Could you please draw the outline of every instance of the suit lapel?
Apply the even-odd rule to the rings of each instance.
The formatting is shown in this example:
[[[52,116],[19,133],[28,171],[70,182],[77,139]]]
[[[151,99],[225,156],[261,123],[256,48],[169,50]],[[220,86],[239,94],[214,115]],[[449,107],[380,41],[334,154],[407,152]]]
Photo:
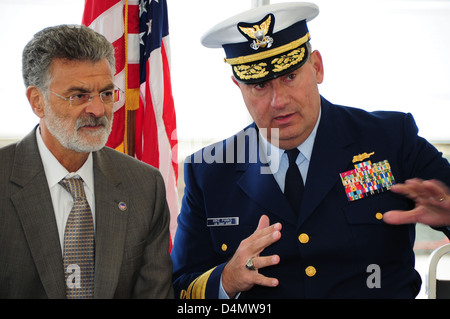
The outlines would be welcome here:
[[[23,139],[17,146],[15,158],[10,180],[23,188],[11,197],[12,201],[15,206],[23,227],[24,232],[38,273],[45,290],[49,298],[65,298],[65,287],[62,254],[51,197],[47,184],[45,174],[40,157],[35,136],[35,129],[30,134]]]
[[[112,298],[116,289],[122,262],[127,225],[128,212],[133,210],[132,205],[128,200],[128,196],[116,187],[122,182],[111,160],[104,151],[94,152],[94,167],[96,210],[96,248],[95,287],[94,298]]]
[[[269,212],[278,216],[282,220],[295,225],[297,220],[297,216],[289,205],[289,203],[279,187],[272,174],[267,174],[261,173],[261,168],[268,168],[267,166],[258,162],[259,163],[249,164],[247,168],[238,182],[238,184],[245,193],[254,201],[260,205]],[[265,212],[262,211],[261,214]]]
[[[329,102],[322,98],[322,115],[313,149],[310,165],[308,171],[308,175],[298,223],[301,225],[312,213],[336,183],[340,181],[339,173],[345,171],[351,163],[352,153],[348,147],[354,142],[352,137],[345,128],[345,125],[341,125],[338,131],[334,123],[342,123],[342,121],[338,116],[337,112],[334,112],[333,107]]]

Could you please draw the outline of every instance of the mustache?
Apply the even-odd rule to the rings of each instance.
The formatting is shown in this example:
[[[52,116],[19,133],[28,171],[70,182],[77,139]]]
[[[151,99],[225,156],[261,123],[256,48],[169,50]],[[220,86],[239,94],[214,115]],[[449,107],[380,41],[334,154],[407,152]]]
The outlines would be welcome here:
[[[102,126],[107,127],[109,123],[109,119],[106,115],[100,116],[102,117],[96,117],[91,115],[87,115],[85,116],[81,116],[76,120],[75,127],[77,129],[87,126]]]

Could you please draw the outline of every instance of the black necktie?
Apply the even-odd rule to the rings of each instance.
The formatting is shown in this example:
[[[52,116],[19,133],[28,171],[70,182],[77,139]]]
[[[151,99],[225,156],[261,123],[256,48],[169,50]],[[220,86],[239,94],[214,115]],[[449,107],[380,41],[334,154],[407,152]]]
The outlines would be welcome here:
[[[296,148],[295,149],[287,150],[286,153],[288,157],[289,161],[289,165],[288,169],[286,173],[285,184],[285,195],[295,212],[299,213],[300,206],[303,195],[304,187],[303,180],[300,172],[296,162],[295,162],[300,151]]]

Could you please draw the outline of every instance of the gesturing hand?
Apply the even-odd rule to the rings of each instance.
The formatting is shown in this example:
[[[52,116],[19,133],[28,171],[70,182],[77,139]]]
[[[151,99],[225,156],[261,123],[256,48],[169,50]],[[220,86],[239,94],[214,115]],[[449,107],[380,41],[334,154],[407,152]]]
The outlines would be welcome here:
[[[394,210],[385,213],[383,219],[386,223],[393,224],[422,223],[433,227],[450,226],[450,189],[442,183],[436,180],[431,180],[411,179],[402,184],[393,185],[391,191],[401,194],[415,201],[416,205],[414,209],[407,211]]]
[[[259,273],[258,269],[278,264],[280,260],[279,255],[265,256],[263,257],[259,255],[265,248],[277,241],[281,238],[281,224],[277,223],[271,226],[268,216],[264,215],[260,218],[256,231],[250,236],[242,241],[231,259],[224,268],[222,275],[222,285],[231,299],[239,292],[250,290],[255,285],[274,287],[278,285],[278,280],[275,278],[269,278]],[[254,271],[247,269],[245,265],[250,258],[253,258]]]

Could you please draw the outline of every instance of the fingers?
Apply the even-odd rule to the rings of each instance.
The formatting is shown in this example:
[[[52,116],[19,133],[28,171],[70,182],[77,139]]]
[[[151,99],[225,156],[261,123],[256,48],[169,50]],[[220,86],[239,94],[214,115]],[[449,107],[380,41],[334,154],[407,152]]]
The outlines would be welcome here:
[[[267,215],[262,215],[259,221],[258,226],[255,232],[259,230],[262,230],[270,227],[270,221]],[[272,226],[275,230],[281,231],[281,224],[279,223],[277,223]]]
[[[273,255],[271,256],[264,256],[254,257],[253,260],[253,265],[256,270],[259,269],[275,265],[279,263],[280,259],[278,255]]]
[[[268,217],[264,215],[260,219],[257,228],[253,234],[242,241],[233,256],[224,268],[222,275],[222,285],[230,297],[233,297],[236,293],[248,290],[255,285],[259,285],[271,287],[278,285],[278,280],[275,278],[268,278],[259,273],[257,269],[260,269],[278,264],[280,260],[279,256],[275,255],[269,256],[259,256],[264,249],[277,241],[281,238],[281,223],[276,223],[270,226],[270,221]],[[250,258],[252,259],[255,270],[250,270],[245,267]]]
[[[403,195],[413,200],[418,204],[425,205],[437,205],[447,199],[449,199],[450,189],[446,185],[439,181],[435,180],[431,180],[411,179],[402,184],[393,185],[391,189],[392,191]]]
[[[383,221],[387,223],[396,225],[403,224],[422,223],[431,226],[447,226],[450,222],[450,190],[446,185],[439,181],[435,180],[410,179],[403,184],[394,185],[391,189],[392,191],[403,195],[415,201],[415,208],[409,211],[403,211],[395,210],[387,212],[383,215]]]
[[[436,202],[442,202],[447,199],[448,196],[450,192],[448,187],[446,185],[439,181],[435,180],[431,180],[427,181],[423,181],[423,187],[426,189],[427,193],[429,199],[433,199]]]
[[[260,219],[258,226],[255,232],[251,236],[244,240],[243,240],[241,244],[242,248],[248,250],[246,253],[250,255],[249,258],[259,255],[265,248],[277,241],[281,238],[281,229],[282,227],[280,223],[277,223],[271,226],[269,219],[266,215],[262,215]]]
[[[258,269],[261,269],[266,267],[275,265],[279,263],[280,259],[278,255],[273,255],[271,256],[262,256],[251,258],[255,271],[250,271],[245,273],[245,275],[253,284],[270,287],[274,287],[278,285],[278,280],[275,278],[270,278],[263,275],[257,272]]]
[[[410,211],[391,210],[383,214],[383,221],[386,223],[394,225],[408,224],[412,224],[417,222],[417,216],[414,212]]]
[[[420,185],[423,181],[418,179],[411,179],[404,182],[406,183],[403,184],[396,184],[391,187],[391,191],[395,192],[396,193],[401,194],[413,200],[414,200],[421,196],[422,195],[422,191]]]
[[[421,205],[412,210],[408,211],[404,211],[394,210],[387,212],[383,215],[383,221],[386,223],[395,225],[420,223],[434,227],[441,227],[450,225],[450,216],[449,209],[438,207],[430,206],[426,207]]]
[[[263,215],[262,215],[258,223],[257,230],[265,228],[270,226],[270,221],[268,217],[269,216]]]
[[[278,279],[274,278],[270,278],[262,275],[258,273],[254,280],[254,282],[256,285],[268,287],[275,287],[279,285]]]

